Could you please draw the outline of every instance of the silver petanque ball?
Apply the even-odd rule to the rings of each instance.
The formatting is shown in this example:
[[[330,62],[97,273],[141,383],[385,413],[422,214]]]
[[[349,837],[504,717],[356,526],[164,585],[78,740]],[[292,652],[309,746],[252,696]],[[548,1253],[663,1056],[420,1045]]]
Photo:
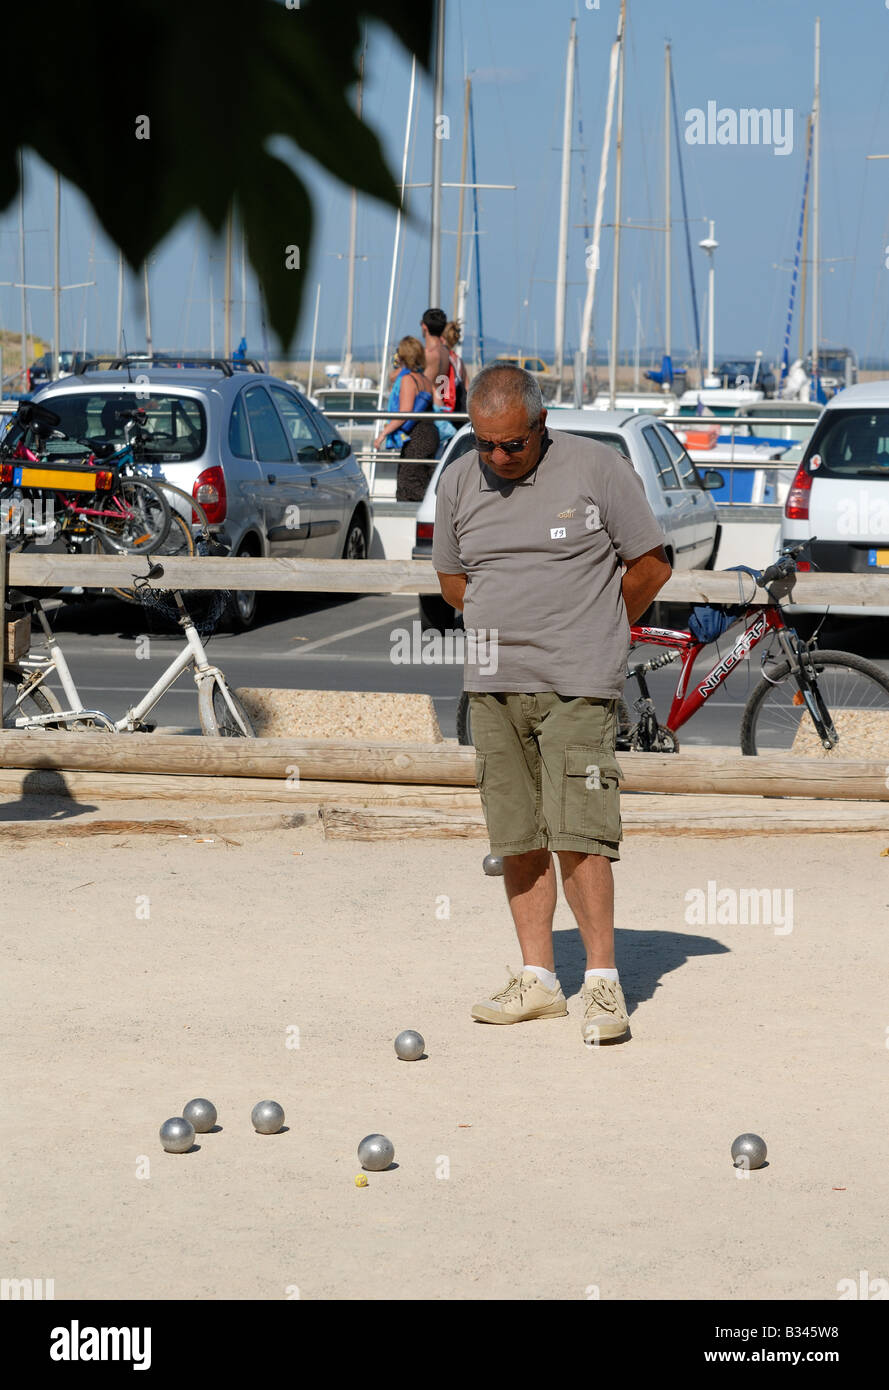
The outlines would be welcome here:
[[[419,1059],[424,1054],[425,1043],[421,1034],[414,1030],[403,1030],[396,1038],[394,1042],[395,1051],[399,1059],[411,1061]]]
[[[371,1171],[382,1171],[389,1167],[394,1158],[394,1147],[392,1143],[386,1136],[379,1134],[372,1134],[365,1137],[358,1146],[358,1158],[362,1168]]]
[[[205,1133],[211,1131],[217,1122],[217,1109],[209,1100],[202,1098],[197,1098],[188,1102],[183,1110],[183,1118],[189,1121],[197,1133]]]
[[[251,1117],[254,1128],[260,1134],[273,1134],[279,1132],[283,1125],[285,1116],[283,1108],[277,1102],[266,1100],[257,1104],[253,1109]]]
[[[483,869],[486,876],[503,876],[503,861],[502,857],[495,856],[488,854],[483,861]]]
[[[746,1133],[737,1137],[730,1148],[734,1167],[746,1167],[750,1169],[760,1168],[765,1162],[767,1153],[767,1147],[765,1141],[758,1135],[751,1133]]]
[[[163,1148],[170,1153],[180,1154],[188,1151],[193,1145],[195,1138],[195,1129],[188,1119],[180,1117],[176,1117],[166,1120],[160,1129],[159,1134]]]

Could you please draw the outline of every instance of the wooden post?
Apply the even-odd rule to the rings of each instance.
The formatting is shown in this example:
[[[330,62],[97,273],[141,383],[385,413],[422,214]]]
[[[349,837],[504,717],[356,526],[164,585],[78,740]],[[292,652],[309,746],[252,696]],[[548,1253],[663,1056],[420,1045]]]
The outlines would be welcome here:
[[[0,531],[0,623],[2,623],[3,662],[4,667],[6,660],[6,603],[7,581],[7,543],[5,531]],[[0,682],[0,731],[3,727],[3,711],[2,682]]]

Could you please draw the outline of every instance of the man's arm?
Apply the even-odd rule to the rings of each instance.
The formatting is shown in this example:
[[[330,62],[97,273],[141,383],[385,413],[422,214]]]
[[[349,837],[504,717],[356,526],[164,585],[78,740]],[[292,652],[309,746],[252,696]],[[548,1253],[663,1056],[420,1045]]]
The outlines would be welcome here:
[[[465,573],[453,574],[437,572],[442,596],[447,603],[458,611],[463,611],[467,577]]]
[[[622,579],[622,593],[630,624],[637,622],[671,575],[672,570],[663,547],[657,547],[634,559],[624,561],[626,569]],[[440,575],[438,579],[448,578]]]

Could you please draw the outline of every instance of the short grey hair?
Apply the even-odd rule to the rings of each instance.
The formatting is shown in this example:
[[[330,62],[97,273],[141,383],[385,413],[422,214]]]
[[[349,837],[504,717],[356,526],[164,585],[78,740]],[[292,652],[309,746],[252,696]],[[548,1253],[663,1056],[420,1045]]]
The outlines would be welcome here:
[[[473,405],[486,416],[521,402],[525,410],[528,424],[533,425],[539,417],[544,405],[540,385],[533,375],[512,363],[504,361],[493,361],[481,369],[471,382],[467,392],[467,409],[471,413]]]

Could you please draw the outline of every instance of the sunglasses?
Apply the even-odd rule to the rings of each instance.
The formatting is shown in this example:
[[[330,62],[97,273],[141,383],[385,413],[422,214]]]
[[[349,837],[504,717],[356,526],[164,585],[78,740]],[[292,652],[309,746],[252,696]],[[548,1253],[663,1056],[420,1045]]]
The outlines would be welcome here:
[[[536,423],[524,439],[519,439],[507,441],[493,441],[485,439],[473,434],[475,446],[480,453],[491,453],[498,448],[508,455],[514,455],[519,453],[526,447],[537,427]]]

